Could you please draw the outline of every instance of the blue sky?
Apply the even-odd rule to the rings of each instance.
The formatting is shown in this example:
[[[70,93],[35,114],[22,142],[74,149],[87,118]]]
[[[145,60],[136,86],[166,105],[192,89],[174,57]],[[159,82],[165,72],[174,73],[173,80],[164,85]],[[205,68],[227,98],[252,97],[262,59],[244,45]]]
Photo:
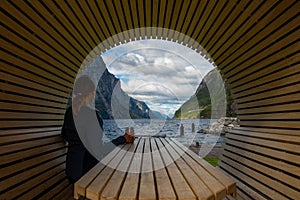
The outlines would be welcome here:
[[[121,87],[127,94],[134,98],[145,102],[152,109],[168,115],[172,117],[174,113],[190,96],[194,94],[202,79],[208,72],[215,67],[198,53],[187,47],[177,43],[169,41],[153,39],[144,40],[134,41],[117,46],[103,53],[102,57],[109,71],[121,80]]]

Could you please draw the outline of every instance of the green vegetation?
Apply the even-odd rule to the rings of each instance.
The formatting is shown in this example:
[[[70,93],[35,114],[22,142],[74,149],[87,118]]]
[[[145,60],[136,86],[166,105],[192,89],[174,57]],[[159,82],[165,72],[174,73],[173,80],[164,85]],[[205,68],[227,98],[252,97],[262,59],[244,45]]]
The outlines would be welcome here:
[[[205,108],[202,112],[198,114],[199,118],[201,117],[204,118],[210,118],[211,116],[211,104],[209,104],[209,105],[205,107]]]
[[[194,95],[187,101],[181,106],[181,108],[176,111],[174,115],[174,118],[200,118],[202,115],[203,110],[207,109],[207,106],[210,105],[211,100],[210,99],[210,95],[207,87],[206,86],[200,89],[199,92],[196,92],[196,95]]]
[[[219,165],[218,164],[219,158],[204,158],[205,162],[206,161],[215,167]]]
[[[175,115],[177,116],[175,117],[180,116],[182,117],[181,118],[189,119],[196,118],[195,116],[198,116],[199,114],[202,110],[194,110],[196,111],[191,111],[183,113],[182,114],[183,115],[179,115],[181,114],[180,111],[178,111]]]
[[[183,118],[187,119],[198,118],[211,118],[212,114],[211,98],[216,99],[222,99],[224,89],[223,88],[224,84],[219,84],[224,82],[216,80],[221,78],[220,77],[217,70],[213,70],[207,74],[202,81],[196,91],[194,95],[187,101],[175,112],[174,117],[175,119],[179,119]],[[226,96],[227,107],[226,114],[227,117],[236,117],[235,110],[236,110],[228,85],[225,84]],[[207,85],[211,86],[210,87],[210,91],[213,91],[211,95],[209,91]],[[223,105],[215,105],[217,108]],[[221,103],[223,102],[218,102]]]

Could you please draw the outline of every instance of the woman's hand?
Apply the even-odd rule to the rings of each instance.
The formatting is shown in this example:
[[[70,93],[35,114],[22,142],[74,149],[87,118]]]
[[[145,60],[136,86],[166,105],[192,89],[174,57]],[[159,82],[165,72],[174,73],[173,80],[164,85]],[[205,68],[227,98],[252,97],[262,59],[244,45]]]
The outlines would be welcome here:
[[[126,133],[125,132],[124,137],[126,141],[126,143],[133,143],[135,139],[135,137]]]

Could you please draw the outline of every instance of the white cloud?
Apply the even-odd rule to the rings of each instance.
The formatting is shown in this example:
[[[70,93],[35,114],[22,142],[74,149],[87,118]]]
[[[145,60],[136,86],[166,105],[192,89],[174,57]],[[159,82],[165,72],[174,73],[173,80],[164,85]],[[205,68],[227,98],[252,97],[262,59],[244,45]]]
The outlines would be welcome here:
[[[213,67],[209,62],[204,59],[201,55],[189,48],[173,42],[158,40],[145,40],[143,41],[134,41],[114,48],[103,54],[103,59],[106,64],[109,71],[121,79],[121,85],[123,90],[131,96],[148,104],[151,109],[162,111],[166,114],[171,115],[179,108],[181,104],[188,100],[190,96],[194,94],[202,79]]]
[[[120,57],[119,62],[123,63],[128,65],[135,66],[142,64],[145,62],[145,58],[142,56],[138,54],[133,53],[129,53],[125,55]]]

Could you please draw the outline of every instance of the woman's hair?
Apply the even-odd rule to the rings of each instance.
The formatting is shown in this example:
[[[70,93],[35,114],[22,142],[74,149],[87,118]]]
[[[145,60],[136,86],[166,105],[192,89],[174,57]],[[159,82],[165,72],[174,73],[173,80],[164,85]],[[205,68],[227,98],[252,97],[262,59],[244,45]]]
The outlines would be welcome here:
[[[73,92],[73,101],[72,99],[73,112],[76,116],[77,115],[81,108],[83,106],[88,95],[95,91],[95,85],[91,79],[88,76],[84,75],[77,79],[74,85]]]

